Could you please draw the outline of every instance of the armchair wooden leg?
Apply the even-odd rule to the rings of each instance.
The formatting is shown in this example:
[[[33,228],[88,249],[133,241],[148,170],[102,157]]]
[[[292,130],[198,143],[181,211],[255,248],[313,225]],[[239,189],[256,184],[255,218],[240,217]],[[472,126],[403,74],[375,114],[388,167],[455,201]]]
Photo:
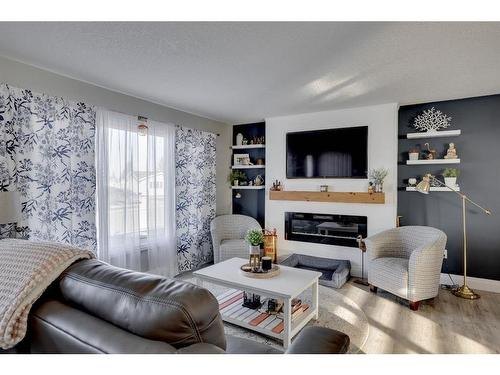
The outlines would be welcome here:
[[[377,293],[378,287],[375,286],[370,284],[370,285],[369,287],[371,292],[376,293]]]
[[[410,300],[409,306],[412,311],[417,311],[419,307],[420,303],[420,301],[411,302]]]

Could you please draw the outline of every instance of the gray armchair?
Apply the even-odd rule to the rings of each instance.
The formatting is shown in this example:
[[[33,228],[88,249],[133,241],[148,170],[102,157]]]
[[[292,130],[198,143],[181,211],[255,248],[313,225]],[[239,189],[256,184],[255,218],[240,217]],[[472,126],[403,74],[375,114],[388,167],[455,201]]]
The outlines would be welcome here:
[[[433,298],[438,294],[443,256],[447,239],[446,234],[436,228],[421,226],[406,226],[385,231],[365,239],[368,259],[368,281],[373,292],[377,292],[377,287],[403,298],[409,300],[411,310],[418,310],[420,301]]]
[[[244,238],[248,230],[253,229],[262,229],[259,223],[254,218],[243,215],[221,215],[212,220],[210,228],[212,238],[214,255],[214,262],[216,263],[235,257],[240,257],[245,258],[249,255],[248,245],[245,241]]]

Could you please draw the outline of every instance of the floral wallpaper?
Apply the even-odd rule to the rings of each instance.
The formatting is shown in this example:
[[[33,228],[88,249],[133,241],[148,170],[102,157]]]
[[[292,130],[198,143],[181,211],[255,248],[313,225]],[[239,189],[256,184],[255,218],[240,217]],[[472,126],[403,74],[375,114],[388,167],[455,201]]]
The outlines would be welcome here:
[[[213,260],[213,252],[210,231],[210,224],[216,214],[216,138],[214,134],[192,129],[178,128],[176,134],[176,212],[177,246],[179,273],[199,268],[200,266]]]
[[[96,183],[94,159],[95,113],[94,109],[82,103],[73,103],[62,99],[11,87],[5,84],[0,84],[0,191],[18,190],[21,196],[22,220],[16,224],[20,237],[63,242],[95,251],[96,243],[95,214],[95,189]]]
[[[95,109],[82,103],[74,103],[60,98],[0,84],[0,191],[18,191],[21,197],[22,217],[16,225],[17,237],[67,243],[92,250],[96,250],[96,212],[95,197],[96,185],[95,162]],[[176,132],[176,229],[179,272],[196,269],[214,259],[210,234],[210,223],[215,216],[216,206],[216,138],[214,134],[186,128],[178,128]]]

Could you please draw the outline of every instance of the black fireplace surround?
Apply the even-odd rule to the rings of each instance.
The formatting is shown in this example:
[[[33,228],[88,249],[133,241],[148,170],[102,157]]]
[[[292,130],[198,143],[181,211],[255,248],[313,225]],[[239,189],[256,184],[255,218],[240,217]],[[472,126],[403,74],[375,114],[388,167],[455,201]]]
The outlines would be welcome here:
[[[367,216],[362,216],[342,215],[309,213],[289,212],[285,212],[285,239],[293,241],[310,242],[331,245],[335,245],[351,247],[358,247],[357,238],[360,234],[363,238],[367,238]]]

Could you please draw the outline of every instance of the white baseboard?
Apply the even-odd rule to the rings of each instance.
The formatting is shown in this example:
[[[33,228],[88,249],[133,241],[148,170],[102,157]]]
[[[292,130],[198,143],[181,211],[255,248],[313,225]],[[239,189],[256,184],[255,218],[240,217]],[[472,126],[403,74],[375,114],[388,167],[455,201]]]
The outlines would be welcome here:
[[[471,277],[467,277],[467,284],[473,289],[491,292],[500,293],[500,281],[496,280],[487,279]],[[453,284],[448,274],[442,273],[440,279],[441,284],[450,285],[454,284],[461,285],[463,284],[463,276],[461,275],[450,274],[450,275],[453,280]]]

